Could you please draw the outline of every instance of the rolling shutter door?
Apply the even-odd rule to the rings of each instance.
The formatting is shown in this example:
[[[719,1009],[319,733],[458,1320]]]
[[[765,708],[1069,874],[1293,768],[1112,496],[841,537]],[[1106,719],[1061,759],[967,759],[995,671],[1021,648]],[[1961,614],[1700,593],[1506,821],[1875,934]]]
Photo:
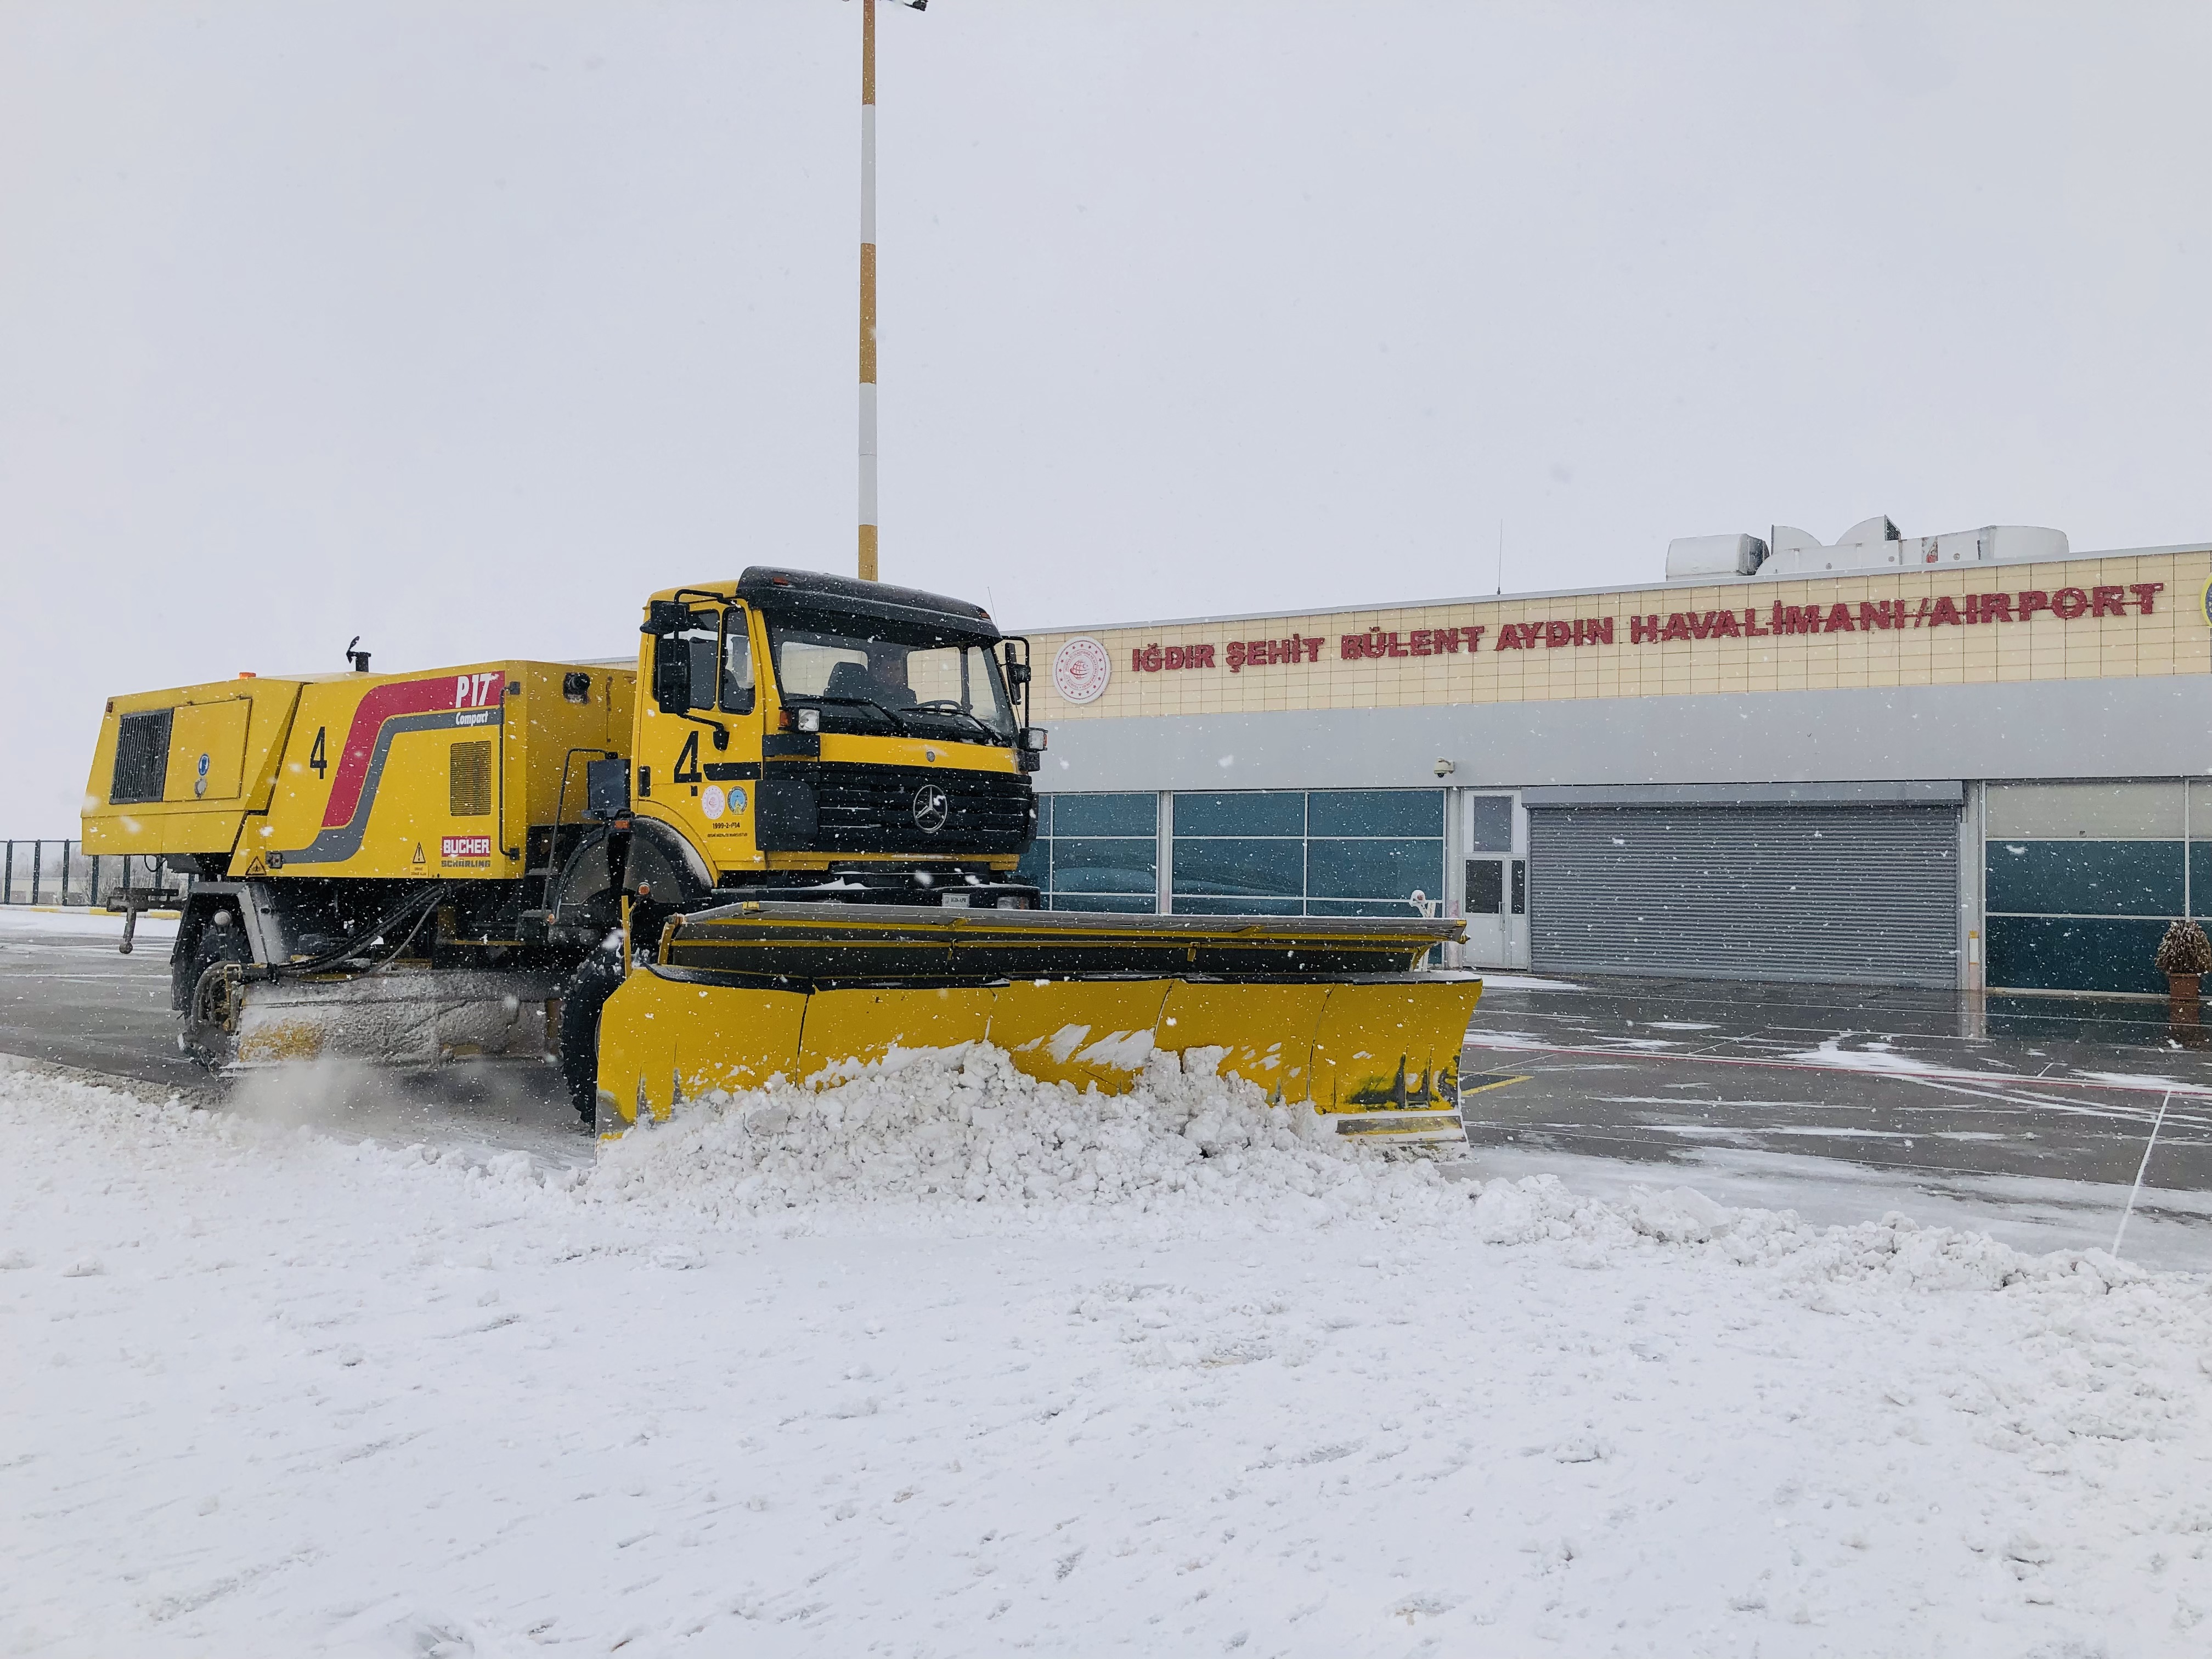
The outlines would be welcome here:
[[[1537,969],[1955,988],[1958,982],[1959,814],[1955,806],[1780,805],[1530,808],[1531,945]]]

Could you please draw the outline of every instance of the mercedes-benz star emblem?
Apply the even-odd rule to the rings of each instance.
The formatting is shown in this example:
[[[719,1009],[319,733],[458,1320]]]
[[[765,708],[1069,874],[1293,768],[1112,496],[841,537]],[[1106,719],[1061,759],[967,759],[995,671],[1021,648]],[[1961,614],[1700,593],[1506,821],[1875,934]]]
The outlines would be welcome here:
[[[949,819],[951,802],[945,790],[933,784],[925,784],[917,789],[912,799],[911,810],[915,822],[923,832],[934,835],[944,828]]]

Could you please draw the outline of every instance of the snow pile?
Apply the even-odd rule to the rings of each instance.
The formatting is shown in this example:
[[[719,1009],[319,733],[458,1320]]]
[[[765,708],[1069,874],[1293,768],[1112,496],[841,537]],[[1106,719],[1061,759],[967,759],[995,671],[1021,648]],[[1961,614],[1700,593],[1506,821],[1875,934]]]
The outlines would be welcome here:
[[[2148,1281],[2154,1275],[2099,1250],[2023,1253],[1978,1232],[1921,1225],[1898,1212],[1850,1226],[1808,1226],[1792,1211],[1726,1207],[1688,1187],[1659,1193],[1641,1188],[1618,1205],[1576,1194],[1553,1176],[1484,1184],[1474,1205],[1474,1231],[1486,1244],[1519,1245],[1553,1240],[1606,1252],[1649,1244],[1702,1247],[1698,1253],[1741,1266],[1783,1269],[1784,1278],[1806,1284],[1879,1280],[1928,1291],[2003,1290],[2017,1285],[2071,1280],[2096,1293]]]
[[[979,1044],[896,1053],[818,1090],[777,1079],[761,1090],[717,1093],[602,1146],[597,1168],[576,1187],[582,1200],[716,1223],[805,1212],[828,1225],[839,1211],[922,1219],[963,1210],[984,1226],[1070,1215],[1137,1218],[1146,1227],[1184,1213],[1270,1228],[1374,1221],[1454,1242],[1503,1247],[1557,1243],[1587,1267],[1658,1252],[1772,1273],[1790,1292],[1817,1304],[1835,1287],[1871,1281],[1928,1292],[2001,1291],[2017,1285],[2070,1282],[2093,1294],[2145,1281],[2146,1273],[2099,1251],[2022,1252],[1979,1232],[1920,1225],[1899,1213],[1841,1228],[1806,1223],[1795,1211],[1727,1207],[1692,1188],[1640,1189],[1613,1203],[1574,1193],[1552,1175],[1475,1183],[1442,1179],[1436,1166],[1340,1139],[1304,1108],[1271,1106],[1255,1085],[1217,1074],[1220,1049],[1151,1054],[1138,1086],[1119,1097],[1027,1077],[1003,1050]],[[500,1173],[505,1182],[538,1179],[526,1158]],[[565,1189],[571,1178],[556,1170],[544,1184]]]
[[[818,1091],[775,1079],[763,1089],[710,1095],[662,1125],[640,1127],[605,1146],[586,1193],[599,1199],[672,1206],[712,1216],[738,1216],[826,1205],[1121,1208],[1146,1213],[1170,1203],[1297,1213],[1316,1220],[1348,1213],[1386,1220],[1449,1203],[1464,1208],[1464,1188],[1448,1191],[1428,1164],[1393,1163],[1370,1149],[1343,1144],[1305,1108],[1271,1106],[1256,1085],[1217,1073],[1221,1049],[1152,1054],[1135,1089],[1117,1097],[1024,1075],[1003,1050],[981,1044],[900,1052]]]

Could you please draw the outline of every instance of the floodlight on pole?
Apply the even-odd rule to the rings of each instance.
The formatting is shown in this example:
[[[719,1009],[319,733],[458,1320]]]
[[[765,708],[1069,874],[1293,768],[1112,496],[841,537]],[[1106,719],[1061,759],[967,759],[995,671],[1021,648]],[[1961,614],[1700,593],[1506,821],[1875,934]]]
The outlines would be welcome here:
[[[875,122],[876,50],[875,0],[860,0],[862,19],[861,133],[861,204],[860,325],[858,574],[864,581],[878,579],[877,287]],[[894,0],[920,12],[925,9],[928,0]]]

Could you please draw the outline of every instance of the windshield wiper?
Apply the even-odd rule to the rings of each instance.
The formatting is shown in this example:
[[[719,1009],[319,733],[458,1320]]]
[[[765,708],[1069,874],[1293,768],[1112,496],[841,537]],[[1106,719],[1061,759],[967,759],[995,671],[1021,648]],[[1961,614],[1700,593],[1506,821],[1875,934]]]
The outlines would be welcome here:
[[[913,713],[916,712],[964,719],[975,726],[988,742],[995,744],[1004,744],[1010,741],[1007,737],[991,727],[971,711],[947,699],[912,705],[905,712]]]
[[[817,695],[808,697],[807,701],[820,703],[867,707],[884,715],[901,734],[912,735],[912,728],[893,709],[871,698]]]

